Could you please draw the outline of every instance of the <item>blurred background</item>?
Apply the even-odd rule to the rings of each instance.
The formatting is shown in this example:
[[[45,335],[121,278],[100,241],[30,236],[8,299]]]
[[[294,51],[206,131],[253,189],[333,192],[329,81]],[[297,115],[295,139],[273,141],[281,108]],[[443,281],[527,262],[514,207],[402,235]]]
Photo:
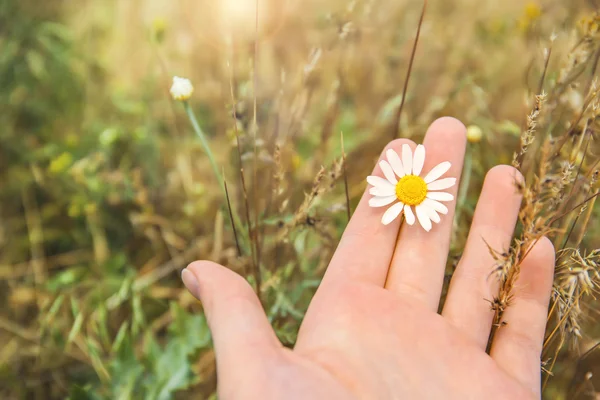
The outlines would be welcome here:
[[[463,120],[469,133],[465,181],[462,185],[447,276],[459,258],[485,171],[497,164],[512,162],[537,94],[548,91],[550,107],[539,123],[543,132],[576,138],[580,123],[592,121],[582,130],[599,128],[593,97],[600,49],[598,2],[594,0],[473,0],[429,1],[404,100],[403,93],[423,2],[414,0],[260,0],[257,14],[255,0],[92,0],[66,1],[4,0],[0,1],[0,353],[0,398],[5,399],[132,399],[215,398],[216,377],[210,335],[199,303],[184,290],[178,273],[190,262],[201,258],[223,263],[246,277],[257,288],[270,319],[284,345],[292,346],[303,314],[347,222],[347,199],[354,208],[365,187],[364,181],[384,145],[397,135],[420,141],[429,123],[446,114]],[[575,322],[561,330],[561,341],[543,355],[544,395],[548,399],[593,398],[600,389],[600,328],[594,294],[598,280],[598,268],[587,272],[592,284]],[[229,186],[229,203],[225,201],[204,150],[181,103],[173,100],[168,92],[174,75],[189,78],[196,88],[189,102]],[[569,226],[582,252],[600,247],[597,211],[590,211],[585,224]],[[584,150],[565,155],[592,170]],[[230,210],[242,222],[234,233],[229,217]],[[247,174],[242,184],[240,160]],[[533,180],[534,168],[526,175]]]

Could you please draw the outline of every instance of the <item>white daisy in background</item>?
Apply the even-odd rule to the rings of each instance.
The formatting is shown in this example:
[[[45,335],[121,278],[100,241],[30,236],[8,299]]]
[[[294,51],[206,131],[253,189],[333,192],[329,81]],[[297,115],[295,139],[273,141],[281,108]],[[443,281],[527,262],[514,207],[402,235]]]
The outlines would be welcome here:
[[[441,191],[450,188],[456,184],[456,178],[448,178],[438,179],[450,169],[451,163],[447,161],[437,165],[424,177],[420,177],[425,161],[425,148],[422,144],[417,146],[413,155],[409,145],[404,144],[402,148],[402,160],[394,150],[388,149],[386,153],[387,160],[381,160],[379,164],[384,174],[385,178],[377,176],[367,176],[367,182],[373,186],[369,191],[374,197],[369,200],[369,206],[374,207],[383,207],[395,203],[386,210],[381,220],[384,225],[388,225],[403,212],[407,223],[412,226],[417,219],[422,227],[427,231],[432,230],[432,222],[439,223],[441,219],[439,214],[448,214],[448,209],[442,202],[452,201],[455,197],[449,193]],[[415,208],[414,213],[411,207]]]
[[[173,83],[171,87],[170,92],[174,100],[180,101],[184,101],[188,100],[191,96],[194,89],[191,81],[185,78],[174,76],[173,79]]]

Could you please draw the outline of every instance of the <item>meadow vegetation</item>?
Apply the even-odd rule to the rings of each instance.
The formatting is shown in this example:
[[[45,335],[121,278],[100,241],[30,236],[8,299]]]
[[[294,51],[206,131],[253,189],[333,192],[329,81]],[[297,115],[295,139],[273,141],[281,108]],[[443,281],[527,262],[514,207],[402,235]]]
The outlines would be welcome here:
[[[594,399],[600,391],[600,328],[597,296],[600,283],[600,220],[595,196],[599,194],[600,133],[600,4],[592,0],[541,0],[533,1],[429,0],[421,25],[422,1],[344,0],[260,0],[257,14],[254,0],[41,1],[5,0],[0,3],[0,250],[0,398],[5,399],[141,399],[216,398],[215,359],[201,305],[183,287],[178,272],[194,259],[211,259],[245,275],[255,288],[282,343],[291,347],[306,309],[382,148],[394,137],[408,137],[420,143],[428,125],[437,117],[451,115],[466,123],[469,140],[447,272],[449,278],[461,254],[485,172],[496,164],[514,164],[527,180],[516,188],[525,195],[517,233],[510,249],[490,249],[498,264],[490,278],[501,281],[497,298],[488,299],[496,314],[496,329],[502,329],[504,310],[510,306],[512,289],[527,251],[543,234],[551,236],[558,256],[542,364],[546,399]],[[169,89],[174,75],[190,78],[195,89],[186,106],[170,97]],[[212,151],[216,172],[189,118],[193,115]],[[412,52],[418,26],[420,31],[414,58]],[[227,199],[219,180],[227,182]]]

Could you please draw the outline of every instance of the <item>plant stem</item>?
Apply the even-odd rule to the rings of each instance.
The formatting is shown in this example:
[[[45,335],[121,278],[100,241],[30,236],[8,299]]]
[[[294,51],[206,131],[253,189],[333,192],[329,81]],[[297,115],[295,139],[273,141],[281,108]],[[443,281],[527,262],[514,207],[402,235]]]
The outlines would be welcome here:
[[[402,96],[401,103],[395,115],[391,129],[392,139],[400,137],[400,129],[401,117],[407,95],[408,85],[411,75],[416,52],[422,27],[425,14],[427,6],[427,0],[424,0],[422,10],[418,24],[415,38],[412,49],[404,84]]]
[[[455,228],[460,223],[460,219],[465,206],[466,201],[472,173],[472,155],[473,151],[470,144],[466,147],[465,159],[457,199],[455,216],[454,220]],[[459,230],[454,229],[454,235]]]
[[[183,104],[186,112],[196,134],[200,139],[202,145],[208,158],[223,195],[224,200],[227,201],[228,197],[225,189],[223,176],[220,172],[211,150],[205,134],[201,128],[192,109],[187,101],[184,101]],[[231,221],[234,226],[243,226],[234,208],[231,206],[230,211]],[[241,246],[246,250],[247,248],[246,243],[246,239],[242,234],[241,239]]]
[[[200,139],[202,145],[209,159],[211,166],[220,186],[222,191],[224,191],[223,178],[215,161],[207,140],[205,135],[198,122],[188,102],[184,100],[183,104],[186,112],[192,124],[194,130],[196,134]]]

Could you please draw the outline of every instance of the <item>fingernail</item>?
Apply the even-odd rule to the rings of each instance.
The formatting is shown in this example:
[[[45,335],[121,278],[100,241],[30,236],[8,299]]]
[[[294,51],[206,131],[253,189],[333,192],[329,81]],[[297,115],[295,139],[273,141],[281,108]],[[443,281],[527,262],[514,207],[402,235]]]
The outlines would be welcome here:
[[[198,282],[194,274],[190,271],[186,269],[183,269],[181,275],[182,280],[185,286],[192,295],[200,301],[199,292],[199,287]]]

